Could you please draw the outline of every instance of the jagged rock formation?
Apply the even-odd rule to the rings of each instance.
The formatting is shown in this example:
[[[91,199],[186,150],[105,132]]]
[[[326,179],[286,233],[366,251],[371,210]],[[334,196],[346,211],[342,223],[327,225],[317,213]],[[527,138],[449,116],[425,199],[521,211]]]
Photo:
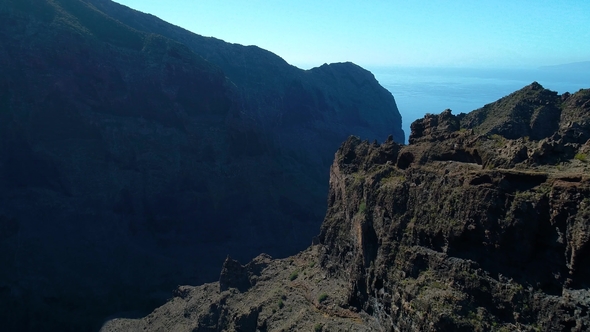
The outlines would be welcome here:
[[[176,285],[214,280],[227,253],[243,261],[264,252],[283,257],[305,248],[320,225],[325,208],[329,166],[333,152],[350,133],[384,140],[392,130],[403,140],[399,115],[392,95],[380,86],[369,72],[351,63],[326,65],[306,72],[291,66],[277,56],[260,48],[232,45],[210,38],[204,38],[109,1],[71,0],[8,0],[0,2],[0,266],[0,330],[95,330],[106,316],[128,310],[149,310],[162,303]]]
[[[332,168],[329,210],[319,238],[327,250],[321,262],[332,274],[344,274],[350,281],[349,302],[373,314],[384,328],[396,327],[402,330],[485,330],[506,328],[512,330],[584,330],[590,327],[589,300],[590,271],[586,259],[590,253],[588,226],[590,179],[586,162],[574,159],[575,154],[560,153],[562,164],[556,165],[538,162],[538,150],[547,144],[547,138],[540,140],[518,138],[514,140],[489,132],[495,130],[472,124],[467,120],[490,108],[498,107],[504,112],[511,110],[501,106],[512,100],[533,108],[523,96],[532,91],[552,94],[534,84],[495,103],[467,115],[454,116],[448,110],[437,116],[430,115],[412,125],[411,145],[401,148],[392,142],[377,146],[352,138],[343,145]],[[559,138],[557,146],[569,145],[574,152],[583,154],[589,137],[580,135],[571,140]],[[572,111],[569,104],[557,99],[551,106],[558,119]],[[565,133],[587,121],[588,113],[583,112],[585,119],[561,127],[551,137],[572,137]],[[507,127],[521,122],[522,118],[507,114],[503,122]],[[590,106],[589,90],[571,96]],[[490,120],[499,121],[497,114]]]
[[[590,89],[560,96],[535,83],[470,114],[453,115],[448,109],[439,115],[428,115],[412,124],[411,145],[404,146],[389,140],[380,145],[350,137],[337,152],[331,170],[328,209],[320,234],[309,249],[288,259],[270,260],[265,255],[244,267],[229,259],[219,280],[242,280],[195,287],[180,287],[175,298],[145,318],[138,320],[115,319],[107,323],[102,331],[166,330],[176,328],[180,331],[272,330],[431,331],[584,331],[590,329],[590,169],[588,159],[590,106]],[[550,133],[535,118],[555,119]],[[533,134],[532,128],[544,128],[528,137],[514,137],[513,127],[525,134]],[[256,273],[248,272],[250,264],[264,267]]]

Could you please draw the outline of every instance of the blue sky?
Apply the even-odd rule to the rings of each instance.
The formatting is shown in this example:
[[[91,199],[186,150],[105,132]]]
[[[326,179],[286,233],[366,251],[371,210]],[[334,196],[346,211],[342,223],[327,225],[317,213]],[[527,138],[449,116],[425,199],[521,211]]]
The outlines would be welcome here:
[[[369,1],[345,0],[300,1],[258,0],[114,0],[132,8],[155,15],[169,22],[201,35],[215,37],[229,42],[247,45],[257,45],[277,54],[290,63],[303,68],[307,68],[333,62],[352,61],[362,66],[489,67],[531,67],[585,61],[590,61],[590,0],[549,1],[545,0],[477,1],[445,0],[418,1],[414,0],[398,1],[375,0]]]

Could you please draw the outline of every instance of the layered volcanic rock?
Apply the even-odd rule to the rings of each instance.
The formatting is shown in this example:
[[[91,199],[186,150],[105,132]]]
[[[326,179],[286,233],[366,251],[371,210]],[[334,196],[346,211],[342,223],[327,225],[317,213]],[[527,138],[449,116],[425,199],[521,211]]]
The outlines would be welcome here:
[[[244,262],[263,252],[284,257],[305,248],[319,228],[325,208],[329,168],[333,152],[350,133],[383,140],[393,130],[402,141],[401,122],[393,97],[365,70],[351,63],[326,65],[306,72],[294,67],[268,51],[204,38],[109,1],[63,0],[9,0],[0,2],[0,266],[0,330],[96,330],[104,318],[115,313],[148,310],[164,302],[177,284],[196,284],[216,279],[218,268],[228,254]],[[164,27],[184,38],[134,26],[138,22]]]
[[[337,152],[331,170],[328,208],[320,234],[308,250],[287,259],[275,260],[262,256],[245,266],[227,259],[219,282],[198,287],[181,286],[170,302],[140,320],[114,319],[104,324],[103,331],[177,330],[182,331],[276,330],[427,331],[584,331],[590,329],[590,170],[588,156],[590,89],[560,96],[534,83],[494,103],[468,114],[453,115],[450,109],[438,115],[428,115],[412,124],[411,145],[404,146],[389,140],[381,144],[349,138]],[[535,115],[555,119],[555,123],[542,125],[534,121]],[[530,137],[515,137],[509,128],[517,128]],[[532,127],[542,128],[543,132],[533,134]]]

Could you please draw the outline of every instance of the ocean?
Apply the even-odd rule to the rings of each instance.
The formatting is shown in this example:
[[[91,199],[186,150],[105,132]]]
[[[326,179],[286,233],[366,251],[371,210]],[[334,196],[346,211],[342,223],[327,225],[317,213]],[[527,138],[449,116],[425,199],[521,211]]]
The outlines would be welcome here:
[[[402,127],[405,133],[407,143],[410,132],[410,124],[415,120],[421,118],[427,113],[437,114],[448,108],[452,110],[453,114],[466,113],[479,108],[536,81],[546,88],[561,93],[568,92],[573,93],[582,88],[590,88],[590,73],[584,71],[547,69],[475,69],[453,68],[433,68],[382,67],[378,68],[369,68],[379,82],[393,94],[402,117]]]

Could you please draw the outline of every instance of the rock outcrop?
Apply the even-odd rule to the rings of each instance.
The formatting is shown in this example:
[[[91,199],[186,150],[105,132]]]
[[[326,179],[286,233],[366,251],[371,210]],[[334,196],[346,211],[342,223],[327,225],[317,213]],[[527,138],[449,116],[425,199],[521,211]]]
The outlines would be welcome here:
[[[590,89],[560,96],[534,84],[470,114],[453,115],[449,109],[438,115],[428,115],[412,124],[411,145],[405,146],[389,140],[381,144],[350,138],[337,151],[331,170],[328,209],[319,235],[309,249],[291,258],[268,261],[257,277],[258,281],[245,291],[236,286],[220,288],[218,284],[183,288],[188,294],[186,300],[177,297],[145,318],[137,320],[117,319],[105,323],[104,331],[177,329],[199,331],[232,331],[240,321],[247,320],[251,331],[283,330],[418,331],[586,331],[590,328],[590,167],[587,157]],[[542,112],[545,118],[557,119],[555,123],[541,125],[531,119]],[[530,137],[515,137],[509,128],[517,128]],[[546,129],[549,125],[554,132],[533,133],[531,127]],[[180,317],[180,307],[191,316]]]
[[[331,155],[350,133],[384,140],[392,130],[403,140],[400,118],[393,97],[365,70],[351,63],[327,65],[308,71],[297,69],[273,54],[256,47],[246,47],[196,35],[110,1],[78,0],[8,0],[0,2],[0,267],[0,330],[95,330],[105,317],[119,312],[147,311],[163,303],[177,284],[197,284],[216,279],[219,266],[228,254],[244,262],[264,251],[282,258],[305,248],[322,223]]]
[[[329,208],[319,238],[326,251],[320,260],[329,273],[342,276],[350,281],[348,302],[376,317],[384,329],[417,330],[585,330],[590,327],[590,271],[587,260],[590,248],[589,218],[590,174],[585,155],[589,138],[583,134],[588,128],[586,107],[590,104],[590,89],[560,96],[534,83],[517,92],[470,114],[455,116],[448,110],[438,115],[428,115],[412,124],[411,145],[399,148],[395,143],[376,145],[353,138],[344,143],[336,157],[331,173]],[[540,124],[530,120],[540,113],[550,123],[542,125],[541,133],[534,131]],[[522,133],[533,137],[517,137],[511,128],[517,128]],[[552,126],[552,132],[542,132]]]

